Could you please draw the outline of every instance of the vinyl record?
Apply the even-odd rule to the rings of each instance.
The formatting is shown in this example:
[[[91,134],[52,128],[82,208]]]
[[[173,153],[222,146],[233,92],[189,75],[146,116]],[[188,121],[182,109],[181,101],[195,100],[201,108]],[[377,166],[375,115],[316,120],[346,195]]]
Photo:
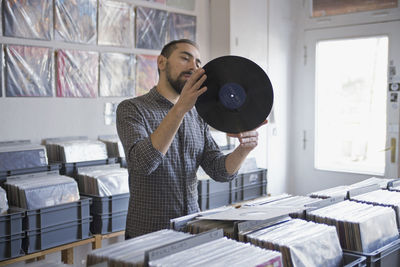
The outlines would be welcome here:
[[[207,63],[204,67],[207,78],[203,86],[207,86],[207,91],[200,96],[197,101],[195,106],[200,116],[212,127],[218,130],[228,133],[238,133],[255,129],[266,119],[272,109],[273,101],[273,91],[271,83],[267,75],[262,68],[252,61],[242,57],[234,56],[224,56],[215,59]]]

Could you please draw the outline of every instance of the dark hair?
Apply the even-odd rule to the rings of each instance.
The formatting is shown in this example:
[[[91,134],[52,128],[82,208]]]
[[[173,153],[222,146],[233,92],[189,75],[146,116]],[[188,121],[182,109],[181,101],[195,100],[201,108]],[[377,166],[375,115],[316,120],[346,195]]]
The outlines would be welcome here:
[[[191,45],[199,49],[199,47],[197,43],[191,40],[187,39],[180,39],[178,40],[174,40],[165,45],[162,50],[160,54],[167,58],[168,58],[176,48],[176,44],[182,43],[186,43]]]

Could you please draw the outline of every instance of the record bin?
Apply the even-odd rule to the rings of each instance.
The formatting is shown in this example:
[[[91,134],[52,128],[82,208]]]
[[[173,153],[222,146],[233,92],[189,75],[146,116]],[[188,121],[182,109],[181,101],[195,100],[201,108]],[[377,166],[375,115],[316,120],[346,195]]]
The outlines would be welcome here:
[[[90,215],[90,205],[91,199],[86,197],[80,197],[80,200],[53,206],[32,210],[27,210],[26,215],[23,221],[23,226],[26,234],[22,244],[23,248],[26,253],[31,253],[57,246],[85,239],[90,237],[90,223],[92,219]]]
[[[48,207],[32,210],[27,210],[26,215],[23,222],[23,226],[25,230],[29,231],[31,230],[42,229],[56,225],[73,222],[90,218],[90,205],[91,199],[86,197],[80,197],[80,200],[76,201]]]
[[[202,211],[215,208],[222,206],[228,205],[232,203],[231,194],[231,185],[235,181],[225,182],[218,182],[214,180],[210,179],[199,179],[197,188],[198,190],[198,201],[199,207]]]
[[[81,196],[87,197],[91,198],[90,213],[93,217],[90,228],[93,234],[104,234],[119,231],[125,230],[126,220],[130,194],[128,193],[121,194],[101,197],[93,195],[85,194],[81,194]]]
[[[257,169],[259,170],[244,173],[240,174],[236,180],[235,178],[235,183],[232,183],[231,194],[232,204],[237,202],[256,198],[267,194],[267,169]]]
[[[400,239],[398,239],[370,253],[361,252],[355,251],[344,250],[345,253],[366,257],[366,267],[385,267],[400,266]]]
[[[66,223],[62,223],[58,225],[49,226],[49,227],[35,229],[26,231],[26,236],[23,240],[22,244],[23,248],[26,253],[32,253],[54,247],[70,243],[89,238],[91,235],[90,230],[90,225],[91,217],[77,220]]]
[[[11,235],[0,236],[0,261],[21,256],[25,254],[23,252],[22,249],[22,242],[25,235],[24,231],[19,233]]]
[[[22,249],[22,241],[25,235],[23,228],[23,219],[25,216],[25,210],[15,207],[10,207],[6,214],[0,215],[0,260],[3,260],[20,256],[23,254]]]
[[[86,194],[81,193],[80,195],[86,197],[91,198],[90,211],[90,213],[99,214],[103,214],[123,211],[127,211],[128,210],[129,200],[130,195],[127,193],[109,196],[100,197],[98,196]]]
[[[98,214],[92,214],[93,218],[93,220],[90,226],[90,229],[93,234],[105,234],[125,230],[126,225],[127,211],[121,211],[119,212],[108,213]]]
[[[356,255],[348,253],[343,253],[343,267],[365,267],[366,265],[366,257],[358,255]]]
[[[117,163],[117,158],[110,158],[102,160],[87,161],[68,163],[61,163],[61,167],[60,172],[61,175],[66,175],[72,177],[76,177],[77,172],[79,167],[95,166],[100,165],[113,164]]]

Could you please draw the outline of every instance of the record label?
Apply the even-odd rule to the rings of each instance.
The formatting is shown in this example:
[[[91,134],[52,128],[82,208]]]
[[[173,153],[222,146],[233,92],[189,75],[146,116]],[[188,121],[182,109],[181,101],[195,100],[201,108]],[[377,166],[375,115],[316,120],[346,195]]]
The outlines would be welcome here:
[[[222,104],[227,108],[231,110],[237,109],[241,107],[243,104],[246,98],[246,94],[244,90],[239,84],[233,83],[228,83],[221,87],[219,91],[219,98]]]
[[[206,80],[202,86],[207,86],[207,91],[199,96],[195,106],[200,116],[212,127],[223,132],[230,133],[238,133],[253,130],[262,124],[266,119],[271,111],[273,103],[273,91],[271,83],[267,75],[262,68],[252,61],[243,57],[235,56],[224,56],[215,59],[209,62],[203,67],[207,76]]]

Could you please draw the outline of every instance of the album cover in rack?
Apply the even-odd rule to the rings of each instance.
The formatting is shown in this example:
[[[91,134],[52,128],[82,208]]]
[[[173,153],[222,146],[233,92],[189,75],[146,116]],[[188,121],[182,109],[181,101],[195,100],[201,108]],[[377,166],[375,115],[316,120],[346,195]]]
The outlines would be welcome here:
[[[97,52],[93,52],[73,50],[63,50],[61,49],[57,51],[57,97],[80,97],[93,98],[97,97],[98,85],[98,58],[99,56]]]
[[[3,7],[4,36],[36,39],[51,40],[53,33],[53,0],[35,0],[25,1],[3,0]]]
[[[137,55],[137,60],[136,83],[136,91],[135,95],[138,96],[142,95],[146,93],[155,86],[156,86],[158,82],[157,61],[157,56],[149,55]]]
[[[151,49],[157,50],[161,50],[165,43],[168,19],[168,12],[163,10],[156,9],[144,7],[136,7],[136,48]]]
[[[342,250],[334,227],[298,219],[294,219],[285,222],[260,229],[248,234],[246,238],[251,243],[260,247],[270,249],[277,250],[282,252],[282,258],[285,266],[340,266],[342,261]]]
[[[86,194],[100,196],[100,197],[107,196],[111,196],[121,194],[129,193],[128,172],[126,168],[121,168],[119,164],[113,165],[102,165],[90,167],[83,168],[79,168],[77,175],[78,183],[80,192]]]
[[[102,53],[100,56],[100,96],[108,96],[119,97],[134,96],[135,88],[135,57],[133,54],[111,53]]]
[[[187,15],[183,14],[175,13],[169,13],[168,19],[168,23],[167,38],[166,43],[171,41],[173,40],[184,39],[188,39],[194,41],[196,41],[196,16]]]
[[[120,2],[108,0],[99,0],[99,6],[98,45],[106,45],[126,47],[133,47],[134,35],[134,10],[132,5],[124,2]]]
[[[9,171],[14,170],[31,168],[40,167],[46,166],[48,162],[45,147],[40,145],[32,145],[28,144],[28,145],[0,147],[0,171]]]
[[[77,0],[71,1],[59,0],[55,0],[55,12],[54,16],[55,26],[54,24],[55,39],[60,41],[80,43],[91,44],[95,44],[97,36],[97,0]]]
[[[11,97],[15,97],[22,96],[26,97],[30,96],[37,97],[49,97],[53,96],[53,50],[49,48],[28,46],[12,45],[7,45],[5,49],[5,86],[6,96]]]

